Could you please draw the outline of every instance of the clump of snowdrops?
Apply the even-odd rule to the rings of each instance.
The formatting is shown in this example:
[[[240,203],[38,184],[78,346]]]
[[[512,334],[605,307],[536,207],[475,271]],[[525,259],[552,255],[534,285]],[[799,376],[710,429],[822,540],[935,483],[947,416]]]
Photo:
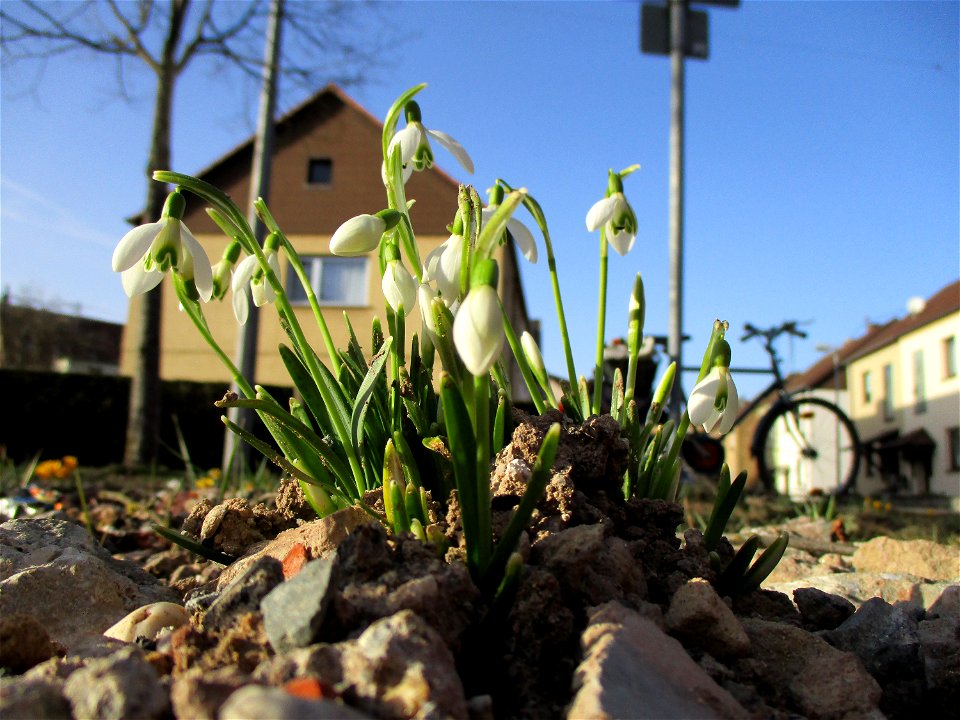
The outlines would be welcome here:
[[[558,407],[577,423],[600,411],[605,321],[608,247],[625,256],[636,242],[637,219],[623,192],[623,181],[640,166],[608,173],[606,192],[586,213],[586,229],[599,232],[601,265],[596,362],[592,398],[586,380],[574,367],[552,242],[543,211],[529,191],[497,178],[485,204],[472,186],[461,186],[446,242],[422,258],[411,219],[404,185],[413,173],[433,167],[433,141],[450,152],[469,173],[474,169],[467,151],[448,134],[426,128],[415,97],[425,86],[420,84],[401,95],[385,115],[382,137],[385,206],[346,220],[330,239],[330,252],[344,256],[377,254],[384,298],[383,321],[374,319],[367,351],[347,318],[349,346],[336,349],[323,312],[299,255],[261,199],[254,206],[269,235],[260,245],[243,212],[226,194],[200,179],[168,171],[155,172],[155,180],[174,185],[159,221],[132,229],[118,244],[112,262],[129,296],[153,289],[169,272],[183,311],[231,374],[241,394],[229,394],[217,405],[255,410],[271,434],[277,447],[263,442],[225,417],[225,424],[297,481],[320,518],[349,505],[362,508],[396,533],[409,532],[442,550],[446,539],[430,518],[430,498],[445,501],[455,488],[461,510],[467,565],[476,583],[487,595],[502,595],[516,583],[522,563],[515,551],[518,538],[545,489],[560,437],[559,423],[547,431],[525,492],[506,531],[496,539],[491,530],[490,476],[492,459],[512,433],[512,394],[504,349],[507,345],[537,412]],[[727,323],[715,322],[696,385],[680,420],[660,421],[677,369],[671,364],[657,388],[649,411],[641,418],[633,396],[644,321],[644,286],[638,274],[629,301],[627,377],[615,376],[610,410],[630,443],[629,466],[623,478],[623,496],[676,499],[681,471],[680,446],[691,425],[722,433],[730,429],[737,410],[737,391],[729,372],[730,348],[724,338]],[[558,398],[533,336],[515,331],[497,293],[499,249],[511,238],[527,261],[537,262],[540,242],[514,215],[523,205],[539,230],[551,280],[567,373]],[[246,322],[250,303],[274,306],[290,341],[278,349],[297,395],[284,407],[261,386],[252,386],[215,339],[203,313],[206,302],[224,299],[229,291],[238,323]],[[215,265],[183,222],[185,193],[192,193],[209,205],[207,212],[231,241]],[[327,365],[311,347],[280,278],[281,253],[301,284],[324,343]],[[727,471],[707,533],[714,550],[743,483],[731,485]],[[748,575],[747,561],[739,554],[726,570],[729,585]],[[419,305],[421,332],[405,338],[405,317]],[[367,492],[381,489],[383,513],[367,504]]]

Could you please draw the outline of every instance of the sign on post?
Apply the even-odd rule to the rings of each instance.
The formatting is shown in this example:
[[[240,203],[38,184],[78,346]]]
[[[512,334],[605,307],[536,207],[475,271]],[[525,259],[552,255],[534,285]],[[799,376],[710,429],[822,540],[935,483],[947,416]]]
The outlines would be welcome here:
[[[669,8],[665,5],[646,3],[642,4],[641,24],[641,52],[649,54],[669,55],[671,51]],[[706,12],[687,9],[685,19],[684,56],[696,59],[707,59],[709,54],[708,35],[708,17]]]

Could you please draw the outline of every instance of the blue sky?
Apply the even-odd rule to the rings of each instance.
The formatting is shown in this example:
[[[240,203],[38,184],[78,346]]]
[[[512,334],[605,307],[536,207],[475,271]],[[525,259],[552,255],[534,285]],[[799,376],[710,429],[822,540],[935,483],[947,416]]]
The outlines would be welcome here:
[[[730,321],[734,366],[764,364],[760,347],[738,342],[743,322],[769,326],[790,318],[808,322],[809,339],[782,347],[789,369],[802,370],[818,358],[817,343],[837,345],[864,332],[867,320],[882,321],[904,314],[908,297],[929,296],[960,275],[960,188],[958,184],[958,2],[775,2],[746,0],[738,9],[710,8],[710,59],[687,61],[684,330],[693,337],[684,350],[688,361],[699,357],[714,317]],[[381,118],[396,95],[418,82],[430,83],[420,96],[425,124],[455,136],[473,156],[477,172],[469,177],[440,149],[436,160],[450,175],[485,190],[496,176],[527,187],[543,207],[550,223],[579,373],[590,374],[595,338],[598,266],[596,237],[584,228],[584,215],[605,189],[607,171],[640,162],[642,170],[626,179],[625,191],[639,218],[639,240],[625,259],[611,253],[607,338],[624,334],[628,294],[636,271],[643,273],[647,295],[647,332],[666,333],[668,321],[669,60],[639,52],[639,3],[597,2],[394,2],[378,8],[403,40],[388,51],[368,84],[348,90],[366,108]],[[147,73],[128,75],[133,103],[117,99],[112,64],[75,55],[51,60],[39,80],[35,65],[3,67],[0,113],[0,281],[5,289],[51,304],[79,305],[83,315],[124,321],[127,301],[110,266],[111,251],[145,196],[143,176],[150,120],[152,81]],[[175,104],[173,170],[198,171],[253,133],[256,88],[197,66],[180,83]],[[544,355],[552,372],[565,370],[545,264],[522,268],[530,312],[543,320]],[[285,110],[303,99],[306,92],[287,87],[280,106]],[[756,391],[765,381],[741,376],[741,393]]]

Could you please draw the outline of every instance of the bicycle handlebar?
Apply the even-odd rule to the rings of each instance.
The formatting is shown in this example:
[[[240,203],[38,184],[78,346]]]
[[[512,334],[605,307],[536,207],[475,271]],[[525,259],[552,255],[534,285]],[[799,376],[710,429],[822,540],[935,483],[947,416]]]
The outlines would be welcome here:
[[[744,341],[759,335],[765,338],[769,342],[784,333],[803,338],[807,338],[807,333],[797,328],[797,321],[787,321],[778,326],[765,329],[761,329],[754,326],[750,323],[745,323],[744,328],[745,333],[740,340]]]

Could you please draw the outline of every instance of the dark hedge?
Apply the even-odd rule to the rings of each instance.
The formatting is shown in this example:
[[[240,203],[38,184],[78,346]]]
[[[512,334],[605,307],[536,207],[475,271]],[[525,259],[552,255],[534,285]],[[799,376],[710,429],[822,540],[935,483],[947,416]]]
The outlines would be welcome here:
[[[126,429],[130,380],[124,377],[69,374],[0,369],[0,395],[3,399],[3,409],[0,415],[0,445],[5,446],[8,457],[17,463],[27,461],[39,451],[43,460],[75,455],[83,466],[100,467],[122,462]],[[222,397],[227,388],[226,383],[201,383],[181,381],[165,381],[162,385],[160,445],[157,463],[172,468],[183,467],[173,419],[177,418],[193,464],[205,469],[220,467],[225,428],[219,418],[222,412],[212,404]],[[280,403],[285,403],[291,392],[284,388],[267,388]],[[257,434],[266,440],[270,437],[258,422]]]

